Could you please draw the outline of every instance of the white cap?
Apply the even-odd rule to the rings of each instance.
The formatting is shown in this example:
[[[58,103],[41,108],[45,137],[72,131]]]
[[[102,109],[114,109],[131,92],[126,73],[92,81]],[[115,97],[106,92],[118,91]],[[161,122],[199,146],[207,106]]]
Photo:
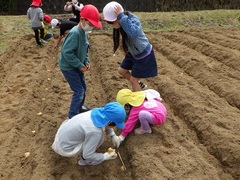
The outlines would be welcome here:
[[[72,0],[72,3],[77,3],[79,1],[75,0]]]
[[[124,10],[120,4],[117,2],[113,1],[111,2],[104,6],[106,7],[103,8],[103,12],[104,20],[107,21],[112,22],[116,20],[117,20],[117,14],[115,12],[115,6],[118,5],[121,7],[123,13]]]
[[[51,23],[52,28],[55,28],[59,22],[57,19],[53,19],[52,18]]]
[[[157,99],[161,101],[162,101],[162,99],[160,93],[158,91],[151,89],[146,89],[148,90],[144,90],[145,96],[148,100],[151,100],[156,98]]]

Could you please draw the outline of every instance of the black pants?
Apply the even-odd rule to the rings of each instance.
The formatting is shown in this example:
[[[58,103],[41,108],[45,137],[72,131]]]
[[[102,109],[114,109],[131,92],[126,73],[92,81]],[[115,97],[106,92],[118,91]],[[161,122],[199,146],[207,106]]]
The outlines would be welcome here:
[[[36,29],[34,30],[36,42],[38,45],[42,45],[41,44],[39,37],[39,30],[40,30],[40,38],[43,39],[44,37],[44,28],[39,29]]]

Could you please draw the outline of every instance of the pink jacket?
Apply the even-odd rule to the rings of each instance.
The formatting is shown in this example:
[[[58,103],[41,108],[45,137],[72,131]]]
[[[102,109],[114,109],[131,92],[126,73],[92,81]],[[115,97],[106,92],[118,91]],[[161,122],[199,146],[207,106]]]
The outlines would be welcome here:
[[[164,123],[166,119],[167,113],[166,107],[158,100],[156,99],[152,99],[154,100],[144,100],[144,101],[140,106],[136,107],[132,107],[129,114],[128,118],[123,129],[122,130],[121,135],[125,137],[130,133],[131,133],[135,126],[138,121],[138,115],[140,111],[145,110],[151,113],[152,113],[153,117],[154,117],[153,120],[154,125],[159,125]]]

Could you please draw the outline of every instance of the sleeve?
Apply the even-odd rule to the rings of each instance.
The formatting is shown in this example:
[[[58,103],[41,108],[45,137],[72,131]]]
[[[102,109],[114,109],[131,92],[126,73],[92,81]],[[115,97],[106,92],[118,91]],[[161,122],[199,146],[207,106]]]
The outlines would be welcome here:
[[[127,120],[124,125],[124,128],[122,130],[121,135],[125,137],[130,133],[132,132],[135,126],[138,121],[138,117],[139,111],[138,107],[132,107],[132,109],[131,109]]]
[[[84,63],[86,65],[90,64],[88,53],[90,49],[90,45],[88,41],[87,43],[88,43],[87,51]],[[87,34],[87,38],[88,40],[88,36]]]
[[[115,135],[116,135],[113,128],[106,128],[106,132],[107,136],[111,137]]]
[[[60,36],[63,36],[64,35],[66,30],[65,26],[61,25],[60,26]]]
[[[28,19],[31,19],[31,14],[30,16],[31,12],[30,14],[30,7],[27,11],[27,15]]]
[[[79,3],[78,3],[74,5],[76,10],[81,11],[82,7],[83,9],[83,4]]]
[[[136,37],[137,37],[142,34],[142,29],[140,21],[138,17],[134,15],[129,12],[128,11],[128,15],[123,14],[125,13],[120,13],[117,18],[120,22],[121,26],[128,36],[133,38]]]
[[[87,160],[92,162],[93,165],[95,165],[99,164],[104,161],[104,154],[102,153],[97,153],[95,152],[101,140],[101,137],[104,135],[97,132],[93,133],[86,134],[86,136],[85,140],[83,144],[83,149],[82,154],[83,158]]]
[[[39,17],[40,21],[43,21],[44,19],[43,11],[40,7],[39,10]]]
[[[72,5],[67,6],[66,4],[64,7],[64,11],[72,11]]]
[[[78,39],[77,34],[69,32],[65,40],[61,50],[61,53],[65,60],[74,68],[79,69],[83,67],[84,65],[75,54],[75,52],[78,46]]]

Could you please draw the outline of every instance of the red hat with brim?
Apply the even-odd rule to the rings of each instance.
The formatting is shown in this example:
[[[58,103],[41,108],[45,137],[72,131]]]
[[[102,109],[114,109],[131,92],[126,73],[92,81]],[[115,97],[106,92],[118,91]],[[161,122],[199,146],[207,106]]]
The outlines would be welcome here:
[[[102,25],[100,21],[100,15],[98,9],[94,6],[90,4],[86,5],[85,5],[80,12],[80,16],[86,19],[90,22],[96,27],[98,28],[102,28]]]
[[[44,18],[46,22],[50,23],[51,21],[51,17],[48,15],[44,15]]]
[[[36,6],[37,7],[41,5],[42,4],[42,0],[33,0],[31,5],[29,6]]]

